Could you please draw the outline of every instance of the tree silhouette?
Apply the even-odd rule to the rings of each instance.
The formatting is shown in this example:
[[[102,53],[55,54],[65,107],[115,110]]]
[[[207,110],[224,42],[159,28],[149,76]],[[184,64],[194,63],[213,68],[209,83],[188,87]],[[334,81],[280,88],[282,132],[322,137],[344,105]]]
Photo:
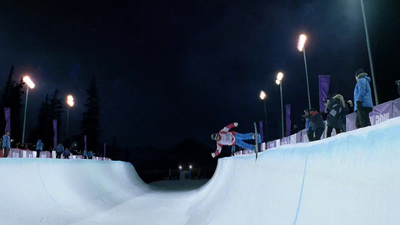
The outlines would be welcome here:
[[[83,114],[81,124],[81,129],[82,135],[87,135],[87,148],[93,152],[98,154],[102,152],[98,146],[98,140],[100,133],[100,115],[99,96],[95,78],[94,78],[89,82],[89,87],[87,91],[88,96],[85,104],[86,110]]]
[[[11,129],[10,133],[12,138],[18,142],[21,140],[22,133],[21,128],[22,124],[21,123],[22,100],[21,99],[23,95],[23,87],[24,83],[21,78],[20,82],[13,81],[14,69],[14,65],[12,65],[1,97],[1,110],[0,117],[4,118],[4,107],[11,108]],[[1,128],[5,127],[5,121],[1,118]]]
[[[53,128],[53,119],[57,119],[57,128],[59,132],[61,125],[61,116],[63,112],[63,108],[62,101],[58,96],[59,91],[56,88],[51,99],[50,100],[47,93],[45,100],[41,102],[41,107],[39,111],[38,119],[38,123],[34,130],[31,133],[29,140],[31,143],[35,143],[40,138],[45,145],[45,149],[50,149],[53,145],[53,139],[54,135]]]

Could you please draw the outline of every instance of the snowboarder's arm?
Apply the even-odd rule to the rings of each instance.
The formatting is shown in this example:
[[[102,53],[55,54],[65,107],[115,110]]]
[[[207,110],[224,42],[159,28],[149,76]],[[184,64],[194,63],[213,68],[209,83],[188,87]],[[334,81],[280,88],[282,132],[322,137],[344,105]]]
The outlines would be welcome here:
[[[239,123],[235,122],[233,123],[232,123],[223,128],[221,131],[225,131],[228,132],[231,128],[236,127],[239,125],[237,124]]]
[[[222,149],[222,145],[218,143],[217,142],[217,147],[216,152],[218,152],[218,155],[220,153]]]

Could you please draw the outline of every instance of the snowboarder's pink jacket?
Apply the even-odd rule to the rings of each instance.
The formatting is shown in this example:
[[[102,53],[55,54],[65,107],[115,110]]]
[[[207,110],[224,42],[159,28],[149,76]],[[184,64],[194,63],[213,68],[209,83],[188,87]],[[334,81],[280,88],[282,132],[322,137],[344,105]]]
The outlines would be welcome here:
[[[220,140],[217,141],[217,147],[216,152],[220,153],[222,149],[222,146],[225,145],[231,146],[236,144],[235,135],[236,132],[235,131],[229,132],[230,129],[236,126],[234,125],[236,124],[232,123],[226,126],[218,133],[220,137]]]

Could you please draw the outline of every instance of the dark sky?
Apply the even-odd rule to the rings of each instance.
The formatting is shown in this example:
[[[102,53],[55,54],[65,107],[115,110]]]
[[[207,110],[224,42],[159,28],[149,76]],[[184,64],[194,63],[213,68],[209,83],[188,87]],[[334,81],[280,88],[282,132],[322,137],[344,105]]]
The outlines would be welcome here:
[[[170,147],[186,139],[193,139],[211,146],[215,144],[210,139],[210,134],[235,121],[239,123],[238,132],[251,132],[252,122],[264,119],[263,103],[258,97],[260,90],[268,91],[267,113],[271,138],[277,138],[280,133],[280,97],[279,88],[275,83],[275,77],[278,71],[284,72],[283,91],[284,104],[292,103],[292,122],[299,121],[303,110],[308,106],[303,56],[296,48],[299,34],[303,32],[310,36],[306,47],[312,107],[318,108],[318,75],[331,75],[331,92],[342,93],[346,99],[352,99],[355,82],[354,74],[358,67],[370,72],[360,0],[321,1],[317,0],[293,1],[285,0],[269,1],[265,0],[195,1],[150,0],[144,1],[76,1],[43,1],[9,1],[0,6],[0,74],[0,85],[1,89],[12,63],[16,68],[16,77],[29,73],[37,84],[36,90],[30,91],[27,123],[28,131],[35,125],[39,106],[45,95],[53,93],[55,88],[59,89],[62,97],[70,93],[75,96],[77,105],[70,110],[70,133],[77,133],[84,108],[88,81],[95,76],[100,91],[101,109],[101,140],[110,144],[116,135],[119,146],[139,146],[152,145],[160,147]],[[399,58],[400,10],[399,2],[394,0],[380,1],[364,0],[379,99],[382,103],[398,97],[394,81],[400,78],[398,67]]]

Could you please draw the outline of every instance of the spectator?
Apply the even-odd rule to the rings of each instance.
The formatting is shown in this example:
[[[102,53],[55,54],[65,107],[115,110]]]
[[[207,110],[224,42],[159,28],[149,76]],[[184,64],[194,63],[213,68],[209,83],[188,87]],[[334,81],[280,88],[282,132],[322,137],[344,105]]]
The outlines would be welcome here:
[[[309,141],[312,142],[310,141],[320,140],[321,137],[323,132],[325,129],[325,125],[323,121],[322,117],[318,112],[318,111],[312,108],[310,109],[308,109],[304,110],[305,114],[304,117],[309,120],[313,129],[308,135]]]
[[[64,145],[63,147],[62,143],[59,143],[56,148],[56,158],[61,158],[61,156],[64,151]]]
[[[346,103],[346,105],[348,112],[347,111],[348,114],[354,112],[354,106],[352,101],[350,100],[349,99]]]
[[[373,107],[372,99],[371,90],[370,86],[371,78],[368,77],[368,74],[363,71],[363,69],[358,69],[355,74],[355,77],[357,81],[354,91],[354,110],[356,113],[356,127],[359,128],[366,127],[371,125],[369,118],[369,113],[372,111]]]
[[[40,158],[40,154],[42,150],[43,152],[43,147],[44,145],[42,141],[41,140],[40,138],[37,142],[36,146],[37,158]]]
[[[67,148],[66,147],[63,153],[63,155],[65,159],[69,159],[70,153],[69,149]]]
[[[312,140],[313,140],[314,131],[310,121],[308,118],[305,121],[305,128],[309,141]]]
[[[88,158],[91,159],[93,158],[93,151],[89,151],[88,154]]]
[[[88,151],[85,149],[83,152],[83,158],[86,159],[88,158]]]
[[[332,98],[328,99],[326,109],[327,107],[328,112],[327,123],[327,137],[330,137],[331,135],[332,130],[335,129],[337,135],[338,134],[342,132],[343,132],[343,128],[345,125],[345,115],[347,115],[345,102],[343,96],[339,94],[335,94]]]
[[[3,153],[3,157],[6,158],[8,157],[10,149],[11,139],[10,141],[9,131],[6,131],[4,135],[2,137],[2,143]]]
[[[300,130],[300,129],[297,124],[294,124],[291,130],[291,134],[295,134],[299,132]]]

